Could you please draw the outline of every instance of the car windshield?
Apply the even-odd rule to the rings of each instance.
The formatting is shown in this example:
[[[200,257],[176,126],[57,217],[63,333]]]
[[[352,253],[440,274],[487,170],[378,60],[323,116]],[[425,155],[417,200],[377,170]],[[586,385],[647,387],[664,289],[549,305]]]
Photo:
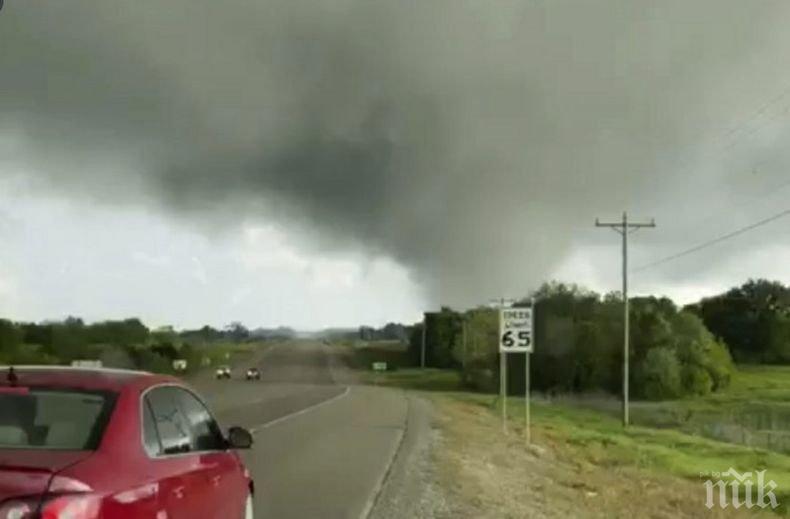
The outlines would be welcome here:
[[[107,392],[91,392],[78,390],[47,388],[0,388],[0,449],[96,450],[103,433],[106,423],[115,401],[115,394]]]

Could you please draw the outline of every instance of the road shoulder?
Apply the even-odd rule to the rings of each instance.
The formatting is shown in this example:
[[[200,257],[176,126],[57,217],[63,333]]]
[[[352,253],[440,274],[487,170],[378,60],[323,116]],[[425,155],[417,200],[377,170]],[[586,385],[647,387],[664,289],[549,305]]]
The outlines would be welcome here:
[[[439,440],[439,432],[435,427],[431,402],[415,393],[403,391],[409,405],[407,423],[402,440],[369,516],[372,519],[395,519],[404,517],[427,518],[449,517],[449,509],[444,492],[437,482],[434,466],[434,449]]]

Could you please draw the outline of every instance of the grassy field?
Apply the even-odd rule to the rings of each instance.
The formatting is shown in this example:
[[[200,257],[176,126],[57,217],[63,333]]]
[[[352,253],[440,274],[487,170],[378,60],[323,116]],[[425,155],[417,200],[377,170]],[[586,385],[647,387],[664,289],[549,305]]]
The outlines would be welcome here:
[[[197,353],[211,366],[215,366],[228,363],[231,359],[241,359],[252,354],[256,350],[264,346],[264,342],[248,342],[244,343],[226,342],[220,342],[216,343],[211,343],[204,346],[198,346],[196,349]]]
[[[375,342],[353,341],[344,341],[335,345],[344,350],[347,354],[348,363],[353,367],[362,371],[369,370],[374,362],[386,362],[390,371],[393,371],[413,365],[412,359],[409,356],[405,345],[397,341],[379,341]]]
[[[462,388],[460,375],[457,371],[436,369],[423,369],[411,367],[413,363],[408,353],[406,346],[399,342],[394,341],[362,342],[347,342],[336,345],[346,351],[348,364],[359,371],[363,380],[370,384],[391,387],[397,387],[425,391],[458,391]],[[372,371],[372,365],[376,362],[386,362],[388,369],[387,373],[377,373]]]
[[[787,515],[790,484],[790,457],[748,447],[715,441],[673,430],[634,427],[624,430],[618,420],[599,412],[552,404],[535,404],[532,408],[532,446],[525,447],[523,400],[509,398],[508,434],[502,434],[497,400],[491,396],[467,393],[435,393],[425,393],[435,404],[442,440],[435,449],[434,456],[442,487],[448,489],[456,517],[521,517],[656,518],[739,517]],[[774,480],[778,486],[775,494],[781,506],[771,512],[760,510],[706,509],[704,482],[711,473],[727,471],[731,466],[741,473],[766,469],[767,480]]]
[[[708,397],[656,403],[634,403],[632,410],[634,425],[624,430],[617,415],[617,405],[607,405],[602,409],[583,408],[578,400],[574,402],[535,400],[532,405],[534,443],[575,468],[561,477],[572,481],[575,469],[588,475],[572,485],[578,485],[582,496],[605,494],[604,489],[622,487],[605,501],[605,509],[631,510],[631,505],[616,496],[639,494],[641,490],[632,487],[628,477],[607,480],[611,473],[630,474],[630,478],[666,486],[667,491],[654,490],[655,507],[664,498],[675,503],[665,516],[693,517],[708,510],[702,507],[705,495],[703,483],[711,473],[722,473],[732,468],[740,473],[766,470],[766,479],[775,481],[778,487],[775,493],[781,505],[774,513],[787,516],[790,502],[790,456],[783,452],[780,438],[788,434],[783,420],[790,404],[790,367],[744,366],[740,370],[727,390]],[[478,416],[485,421],[479,427],[497,431],[501,404],[496,396],[469,392],[463,389],[457,372],[446,370],[399,369],[376,375],[367,368],[361,373],[369,383],[422,391],[437,404],[451,426],[444,433],[457,438],[458,446],[466,451],[453,470],[466,472],[471,462],[470,453],[479,448],[479,455],[486,457],[486,445],[474,445],[474,431],[458,432],[468,425],[452,416]],[[509,397],[508,409],[512,449],[519,449],[519,442],[512,440],[524,432],[524,399]],[[367,345],[358,365],[363,368],[376,359],[375,348]],[[502,454],[502,461],[516,453],[511,450]],[[448,451],[444,457],[451,460],[457,455]],[[771,440],[776,450],[766,448]]]
[[[720,440],[773,450],[790,455],[790,366],[741,366],[727,389],[705,397],[654,403],[635,403],[631,410],[635,424],[664,428],[674,428]]]

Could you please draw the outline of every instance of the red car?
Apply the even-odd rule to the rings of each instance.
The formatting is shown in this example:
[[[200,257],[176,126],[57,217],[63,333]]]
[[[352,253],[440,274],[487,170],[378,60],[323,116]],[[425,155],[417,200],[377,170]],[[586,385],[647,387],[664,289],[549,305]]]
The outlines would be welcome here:
[[[121,370],[30,367],[26,368],[0,368],[0,519],[92,519],[96,518],[207,519],[244,519],[253,517],[252,498],[254,487],[248,472],[234,449],[249,449],[253,443],[250,433],[240,428],[231,428],[225,436],[201,399],[177,378]]]

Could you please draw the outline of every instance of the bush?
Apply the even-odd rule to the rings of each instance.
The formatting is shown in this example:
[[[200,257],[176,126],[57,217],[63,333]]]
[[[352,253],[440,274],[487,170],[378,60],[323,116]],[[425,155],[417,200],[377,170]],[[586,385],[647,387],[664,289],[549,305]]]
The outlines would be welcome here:
[[[0,363],[12,365],[52,365],[58,363],[58,358],[48,354],[42,346],[31,344],[21,344],[12,350],[5,351],[0,357]]]
[[[138,369],[155,373],[169,373],[173,371],[172,365],[171,361],[164,357],[159,355],[145,347],[131,347],[127,350]]]
[[[708,344],[708,349],[707,354],[710,361],[706,366],[713,382],[712,390],[717,391],[730,385],[735,368],[731,355],[727,347],[723,342],[714,340]]]
[[[683,366],[682,379],[684,394],[689,395],[705,395],[714,390],[722,389],[728,385],[734,368],[729,352],[724,344],[716,340],[713,336],[705,327],[700,318],[687,312],[679,312],[672,321],[675,332],[674,344],[678,358]]]
[[[490,363],[481,358],[472,360],[468,363],[462,373],[462,381],[463,385],[476,391],[491,393],[497,392],[499,384],[497,372],[492,368]]]
[[[127,369],[132,369],[136,368],[134,360],[127,350],[128,349],[118,346],[107,346],[102,348],[99,357],[99,359],[104,366],[112,368]]]
[[[675,353],[670,347],[651,348],[645,356],[638,371],[638,378],[639,382],[638,389],[642,396],[650,400],[658,400],[675,398],[681,395],[682,390],[681,377],[681,366]]]
[[[481,392],[497,392],[499,383],[498,342],[498,315],[496,311],[486,308],[479,308],[464,313],[466,338],[466,347],[456,348],[457,362],[462,365],[462,382],[468,387]]]
[[[682,387],[684,395],[707,395],[713,390],[713,381],[707,370],[705,370],[703,366],[688,364],[682,367],[681,372]]]

